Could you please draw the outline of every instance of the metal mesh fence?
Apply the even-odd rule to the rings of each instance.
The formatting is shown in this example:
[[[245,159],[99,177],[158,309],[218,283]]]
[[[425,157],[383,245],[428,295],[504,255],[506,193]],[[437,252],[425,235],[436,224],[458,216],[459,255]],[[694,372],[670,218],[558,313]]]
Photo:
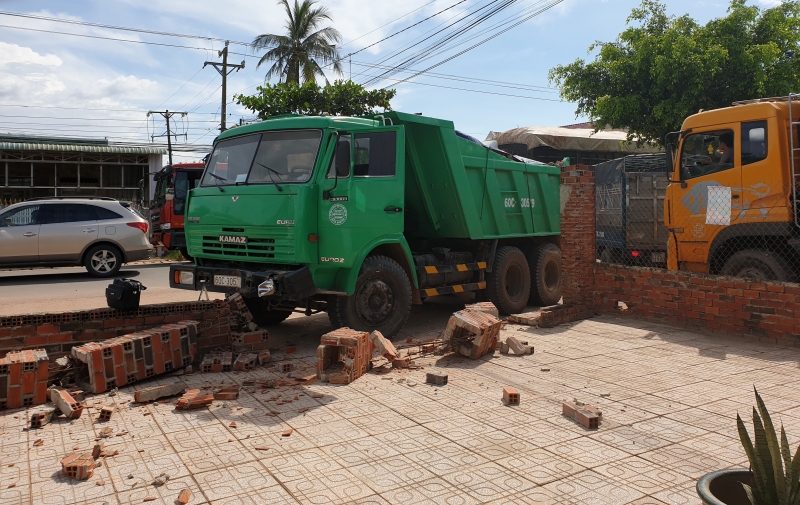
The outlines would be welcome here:
[[[740,157],[734,164],[731,129],[727,129],[686,136],[681,154],[681,181],[672,184],[667,195],[669,182],[665,155],[634,155],[595,166],[597,182],[596,195],[596,223],[597,259],[601,262],[625,265],[675,269],[745,278],[752,281],[800,282],[800,230],[796,224],[798,209],[794,199],[793,183],[798,180],[792,171],[768,159],[765,122],[742,123]]]

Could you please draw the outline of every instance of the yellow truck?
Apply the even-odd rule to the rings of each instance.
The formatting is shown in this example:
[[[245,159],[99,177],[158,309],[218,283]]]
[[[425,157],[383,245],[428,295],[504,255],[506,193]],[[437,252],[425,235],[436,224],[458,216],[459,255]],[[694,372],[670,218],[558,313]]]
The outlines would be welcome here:
[[[744,277],[755,280],[798,281],[800,277],[800,211],[797,204],[800,191],[800,137],[797,132],[800,121],[800,95],[735,102],[732,107],[700,112],[687,118],[680,131],[668,134],[666,140],[669,182],[664,203],[665,225],[669,233],[668,269]]]

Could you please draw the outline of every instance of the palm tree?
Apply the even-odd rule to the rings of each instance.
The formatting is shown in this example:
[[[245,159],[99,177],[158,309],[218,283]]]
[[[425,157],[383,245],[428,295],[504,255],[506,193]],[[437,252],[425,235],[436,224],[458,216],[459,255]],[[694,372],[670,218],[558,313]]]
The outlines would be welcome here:
[[[284,6],[288,18],[285,25],[286,35],[262,34],[255,38],[252,44],[253,50],[269,49],[259,60],[257,67],[269,61],[274,61],[265,78],[278,77],[285,82],[300,84],[301,76],[303,82],[316,81],[316,76],[322,76],[328,82],[320,65],[331,65],[333,72],[342,75],[339,52],[334,44],[342,41],[341,35],[336,29],[329,27],[318,29],[323,20],[332,20],[330,13],[326,7],[315,7],[316,0],[294,0],[294,4],[290,5],[289,0],[279,0],[278,4]]]

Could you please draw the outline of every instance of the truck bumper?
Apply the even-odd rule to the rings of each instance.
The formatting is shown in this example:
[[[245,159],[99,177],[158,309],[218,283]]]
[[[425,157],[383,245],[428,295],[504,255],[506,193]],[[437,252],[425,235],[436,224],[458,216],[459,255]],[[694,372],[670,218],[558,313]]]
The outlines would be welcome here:
[[[227,293],[239,292],[244,296],[257,296],[258,285],[270,279],[274,282],[275,291],[266,298],[277,300],[296,301],[304,300],[317,293],[317,289],[314,283],[312,275],[308,267],[303,267],[297,270],[290,271],[266,269],[262,271],[255,271],[221,267],[209,267],[194,265],[170,265],[170,287],[174,288],[200,291],[204,286],[207,291]],[[238,286],[225,285],[231,278],[239,279]],[[215,283],[215,276],[223,276],[226,282],[219,285]],[[182,277],[181,272],[185,272]]]

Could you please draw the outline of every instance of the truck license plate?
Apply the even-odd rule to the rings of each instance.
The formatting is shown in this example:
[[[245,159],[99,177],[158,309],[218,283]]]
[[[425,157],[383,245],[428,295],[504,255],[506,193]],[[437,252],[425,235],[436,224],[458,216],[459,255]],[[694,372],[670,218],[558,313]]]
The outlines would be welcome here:
[[[664,252],[655,252],[651,253],[651,262],[656,263],[665,263],[666,261],[666,253]]]
[[[214,285],[219,286],[232,287],[241,288],[241,278],[238,276],[214,275]]]

